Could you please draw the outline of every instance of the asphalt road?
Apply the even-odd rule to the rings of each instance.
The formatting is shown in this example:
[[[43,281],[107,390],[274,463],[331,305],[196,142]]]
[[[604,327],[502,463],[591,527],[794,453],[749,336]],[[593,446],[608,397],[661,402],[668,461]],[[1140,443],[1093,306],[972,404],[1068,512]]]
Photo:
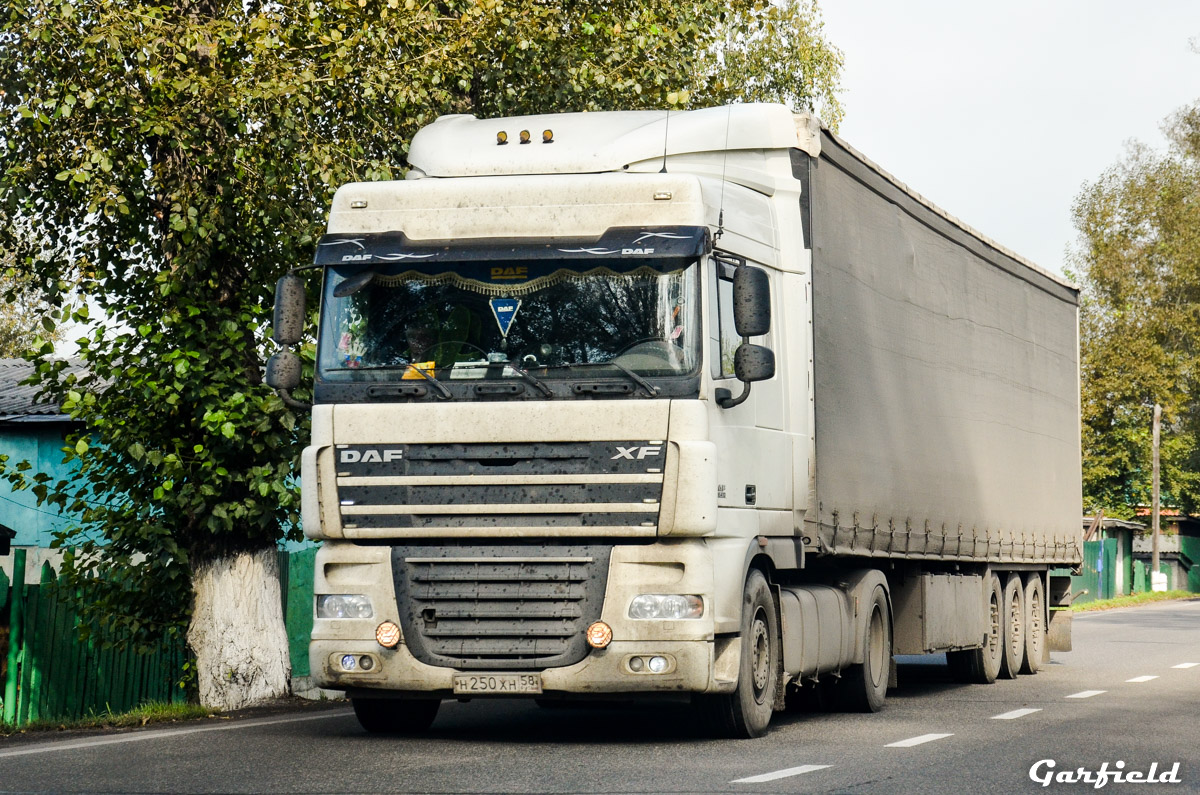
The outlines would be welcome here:
[[[1075,616],[1074,652],[1058,654],[1039,674],[988,686],[953,684],[940,657],[901,658],[900,687],[890,692],[883,712],[873,715],[807,713],[778,715],[769,736],[755,741],[708,740],[684,707],[542,709],[529,702],[485,701],[446,703],[426,738],[400,739],[365,735],[347,707],[336,705],[246,719],[204,721],[177,727],[0,742],[0,791],[11,792],[641,792],[831,792],[846,793],[1095,792],[1097,783],[1035,782],[1029,772],[1041,760],[1036,775],[1100,769],[1171,773],[1180,783],[1104,785],[1102,792],[1200,792],[1200,600]]]

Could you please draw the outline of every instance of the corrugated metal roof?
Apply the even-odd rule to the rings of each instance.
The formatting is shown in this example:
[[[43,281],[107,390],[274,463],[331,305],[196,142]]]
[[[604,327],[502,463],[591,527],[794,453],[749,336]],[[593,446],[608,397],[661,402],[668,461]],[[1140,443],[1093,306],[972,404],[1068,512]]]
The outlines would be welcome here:
[[[57,406],[36,400],[39,387],[20,383],[32,374],[34,365],[23,359],[0,358],[0,421],[34,421],[65,417]],[[72,360],[68,369],[78,371],[83,369],[80,362]]]

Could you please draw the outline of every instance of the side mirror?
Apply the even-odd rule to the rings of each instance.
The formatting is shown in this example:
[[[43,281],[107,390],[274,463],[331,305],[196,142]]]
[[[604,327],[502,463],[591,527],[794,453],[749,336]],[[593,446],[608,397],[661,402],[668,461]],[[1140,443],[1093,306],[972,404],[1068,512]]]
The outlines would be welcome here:
[[[302,339],[305,320],[305,289],[303,279],[295,273],[289,273],[278,280],[276,287],[273,327],[273,338],[278,344],[285,346],[298,344]],[[268,364],[268,374],[271,369]]]
[[[742,264],[735,271],[733,277],[733,310],[735,327],[738,335],[744,338],[765,335],[770,329],[771,317],[769,276],[765,270]]]
[[[298,386],[301,380],[301,360],[296,354],[288,350],[281,350],[272,355],[267,362],[265,378],[266,384],[273,389],[290,391]]]
[[[735,351],[735,374],[738,380],[746,383],[767,380],[773,377],[775,373],[775,359],[773,351],[769,348],[762,346],[743,342]]]

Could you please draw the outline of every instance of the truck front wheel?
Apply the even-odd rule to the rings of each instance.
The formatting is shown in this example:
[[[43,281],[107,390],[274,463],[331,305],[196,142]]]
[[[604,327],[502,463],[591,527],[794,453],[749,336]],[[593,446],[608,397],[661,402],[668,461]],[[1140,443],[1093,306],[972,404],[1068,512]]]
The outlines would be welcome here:
[[[773,713],[779,679],[781,657],[778,618],[770,589],[763,573],[752,569],[744,587],[741,635],[741,648],[738,683],[734,693],[704,697],[701,701],[716,729],[723,737],[752,738],[765,735]]]
[[[361,698],[356,697],[351,699],[356,717],[363,729],[371,733],[411,734],[421,732],[429,728],[436,716],[440,705],[440,699],[417,699]]]

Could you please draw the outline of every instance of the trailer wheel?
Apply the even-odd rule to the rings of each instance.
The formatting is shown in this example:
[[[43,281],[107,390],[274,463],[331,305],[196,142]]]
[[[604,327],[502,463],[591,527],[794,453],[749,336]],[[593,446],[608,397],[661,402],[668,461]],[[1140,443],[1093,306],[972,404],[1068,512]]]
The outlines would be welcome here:
[[[848,667],[843,674],[840,690],[844,708],[848,711],[865,712],[879,712],[884,702],[888,685],[892,655],[892,642],[891,625],[887,597],[883,587],[877,585],[872,593],[862,644],[864,655],[863,662]]]
[[[1044,655],[1046,628],[1044,592],[1040,575],[1035,572],[1030,575],[1024,586],[1024,600],[1026,620],[1026,634],[1024,652],[1020,669],[1021,674],[1034,674],[1038,672]]]
[[[985,633],[983,648],[947,652],[947,660],[952,673],[957,680],[968,683],[992,684],[998,675],[1004,651],[1003,591],[999,579],[994,573],[988,576],[985,594]]]
[[[1025,652],[1026,640],[1026,613],[1022,580],[1019,573],[1013,573],[1009,575],[1003,591],[1004,645],[999,677],[1006,679],[1013,679],[1017,678]]]
[[[741,629],[741,647],[738,682],[734,693],[702,697],[699,702],[707,712],[715,730],[723,737],[754,738],[765,734],[772,716],[780,674],[781,650],[777,612],[767,581],[759,570],[751,570],[744,587]]]
[[[371,733],[415,734],[427,730],[436,717],[440,704],[440,699],[351,698],[355,715],[362,728]]]

